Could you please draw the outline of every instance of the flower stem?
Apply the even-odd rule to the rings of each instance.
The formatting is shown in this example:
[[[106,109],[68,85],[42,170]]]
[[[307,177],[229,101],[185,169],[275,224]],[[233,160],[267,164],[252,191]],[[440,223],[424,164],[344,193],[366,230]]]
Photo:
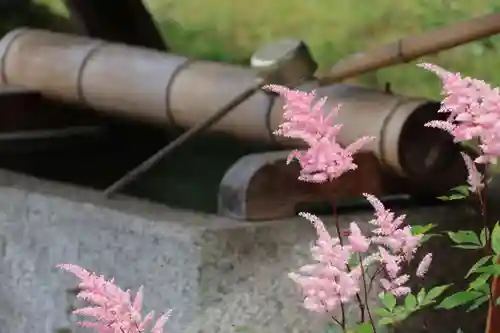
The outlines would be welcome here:
[[[345,332],[345,327],[343,326],[346,326],[342,324],[341,321],[340,321],[334,316],[332,316],[332,320],[341,327],[343,332]]]
[[[361,268],[362,278],[364,290],[364,302],[365,306],[369,319],[371,325],[373,329],[373,332],[375,333],[377,332],[376,328],[375,323],[372,316],[368,302],[368,288],[366,276],[364,266],[363,268],[363,263],[361,254],[359,254],[360,268]]]
[[[340,245],[344,247],[344,245],[340,228],[340,224],[337,212],[337,208],[335,202],[336,201],[332,201],[332,208],[334,216],[336,230]],[[363,322],[365,321],[365,311],[364,309],[365,307],[362,300],[360,294],[358,293],[360,292],[356,293],[356,298],[359,305],[361,318],[360,321]],[[348,264],[346,266],[348,272],[352,272]],[[342,310],[343,316],[344,318],[344,311],[343,304],[341,304],[342,306]]]
[[[382,272],[382,268],[380,265],[370,279],[369,284],[368,293],[370,293],[373,287],[373,282],[374,284],[375,278]]]
[[[498,320],[498,315],[494,312],[497,311],[495,304],[495,299],[499,296],[499,292],[497,289],[498,283],[497,281],[498,277],[494,277],[488,282],[490,285],[490,293],[489,308],[487,317],[486,332],[488,333],[496,331],[495,325],[499,325]],[[485,185],[482,191],[477,191],[477,196],[478,196],[481,208],[481,213],[484,226],[485,230],[485,249],[488,255],[493,253],[491,241],[491,233],[489,229],[489,224],[487,218],[487,200],[486,196],[487,188],[487,183],[485,180],[484,185]]]

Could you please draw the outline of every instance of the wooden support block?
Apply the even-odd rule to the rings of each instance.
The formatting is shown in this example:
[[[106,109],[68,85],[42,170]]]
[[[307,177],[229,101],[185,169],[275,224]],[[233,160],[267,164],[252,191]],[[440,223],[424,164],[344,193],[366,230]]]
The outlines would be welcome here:
[[[257,221],[290,217],[296,214],[297,205],[318,202],[332,202],[338,200],[358,197],[365,192],[377,195],[384,194],[382,170],[376,157],[371,154],[358,154],[355,159],[358,169],[346,173],[336,181],[322,184],[312,184],[297,180],[300,169],[299,164],[294,162],[286,166],[285,162],[289,152],[284,151],[246,155],[240,159],[227,171],[220,184],[218,196],[218,213],[239,220],[250,220]]]

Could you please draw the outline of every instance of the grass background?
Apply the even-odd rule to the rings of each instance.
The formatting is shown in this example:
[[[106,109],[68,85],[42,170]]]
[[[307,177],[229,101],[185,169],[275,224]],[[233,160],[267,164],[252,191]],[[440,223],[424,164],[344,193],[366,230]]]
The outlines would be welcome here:
[[[385,43],[394,41],[409,34],[418,33],[463,19],[500,10],[500,1],[496,0],[370,0],[171,0],[145,0],[165,38],[175,53],[211,60],[246,64],[253,51],[264,43],[281,37],[292,36],[301,38],[307,43],[323,71],[346,55]],[[449,69],[486,80],[495,85],[500,85],[500,35],[499,35],[421,59],[436,63]],[[433,75],[415,67],[415,62],[393,67],[364,75],[354,80],[360,84],[380,88],[387,82],[391,83],[394,91],[407,94],[430,97],[439,97],[439,83]],[[60,0],[36,0],[62,15],[67,15],[64,6]]]

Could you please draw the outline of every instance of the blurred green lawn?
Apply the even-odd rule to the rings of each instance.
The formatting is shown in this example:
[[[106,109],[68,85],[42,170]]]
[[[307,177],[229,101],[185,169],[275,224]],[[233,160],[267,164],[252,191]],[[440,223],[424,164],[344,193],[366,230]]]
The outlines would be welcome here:
[[[238,63],[248,63],[249,57],[258,46],[268,41],[287,36],[294,36],[303,39],[310,47],[314,57],[320,64],[320,70],[326,70],[337,60],[349,54],[392,41],[410,34],[418,33],[462,19],[500,10],[500,2],[496,0],[371,0],[208,0],[144,0],[154,16],[165,38],[171,46],[174,52],[199,58]],[[422,59],[433,62],[452,70],[489,81],[495,85],[500,85],[500,35]],[[439,93],[439,83],[433,75],[415,67],[415,62],[382,70],[365,75],[357,79],[360,84],[379,87],[390,81],[394,91],[418,96],[437,97]],[[49,5],[56,11],[64,14],[65,10],[60,0],[37,0]]]

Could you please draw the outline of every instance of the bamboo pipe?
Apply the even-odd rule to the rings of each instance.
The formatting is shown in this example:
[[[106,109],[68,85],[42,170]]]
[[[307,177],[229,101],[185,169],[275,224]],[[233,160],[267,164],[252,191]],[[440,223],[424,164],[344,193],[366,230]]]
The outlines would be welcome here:
[[[159,126],[176,126],[190,128],[217,111],[235,97],[255,84],[257,72],[250,68],[206,61],[195,61],[179,56],[148,49],[104,42],[90,38],[30,29],[20,29],[9,32],[0,42],[0,85],[17,85],[39,91],[46,97],[85,105],[109,114],[129,118]],[[423,123],[435,117],[439,104],[422,99],[409,98],[345,85],[332,85],[319,88],[318,96],[329,96],[329,108],[339,103],[343,105],[338,121],[344,124],[339,140],[341,144],[347,145],[363,135],[374,135],[378,139],[364,149],[374,153],[384,165],[403,176],[422,177],[423,181],[435,182],[437,169],[455,158],[451,141],[440,135],[440,131],[424,128]],[[225,132],[238,137],[286,147],[300,147],[300,143],[273,137],[272,132],[281,120],[283,100],[267,93],[259,91],[237,107],[225,118],[211,127],[211,131]],[[317,89],[319,83],[312,81],[299,88],[305,90]],[[411,156],[418,156],[417,162],[426,161],[426,165],[412,162]],[[441,179],[451,179],[445,171]]]
[[[491,14],[464,21],[428,32],[418,35],[406,37],[401,39],[396,42],[364,52],[351,55],[337,62],[320,80],[322,85],[326,85],[341,81],[345,79],[393,65],[408,62],[423,56],[441,51],[496,34],[500,32],[500,12]]]

